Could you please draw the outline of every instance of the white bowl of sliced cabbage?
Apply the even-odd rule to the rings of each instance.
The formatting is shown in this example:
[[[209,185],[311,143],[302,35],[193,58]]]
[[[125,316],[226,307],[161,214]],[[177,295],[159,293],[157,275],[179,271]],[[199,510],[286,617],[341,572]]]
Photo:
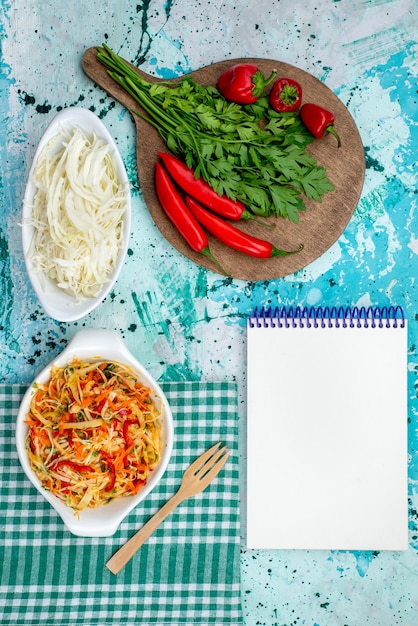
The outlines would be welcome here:
[[[173,419],[169,404],[159,385],[130,352],[117,331],[90,329],[78,332],[60,355],[38,374],[24,395],[18,412],[16,428],[16,445],[21,465],[29,480],[56,511],[69,531],[77,536],[100,537],[113,535],[122,521],[156,486],[163,476],[171,457],[173,441]]]
[[[121,156],[108,130],[94,113],[81,107],[68,107],[57,114],[46,130],[37,148],[29,174],[23,202],[22,221],[22,236],[23,252],[30,281],[46,314],[59,321],[70,322],[82,318],[99,305],[112,288],[123,266],[129,242],[131,223],[131,199],[128,178]]]

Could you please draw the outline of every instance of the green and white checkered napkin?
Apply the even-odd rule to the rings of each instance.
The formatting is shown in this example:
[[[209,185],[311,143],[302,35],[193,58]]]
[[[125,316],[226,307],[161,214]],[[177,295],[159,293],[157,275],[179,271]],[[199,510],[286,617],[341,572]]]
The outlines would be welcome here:
[[[18,385],[0,385],[0,611],[0,625],[21,626],[119,625],[180,626],[195,624],[237,625],[241,623],[238,455],[237,390],[234,383],[162,383],[175,419],[175,436],[173,457],[161,482],[151,493],[123,522],[115,535],[107,538],[80,538],[69,533],[53,509],[34,488],[23,473],[17,456],[14,436],[16,415],[25,387]],[[218,441],[224,441],[233,451],[223,470],[204,492],[182,503],[165,521],[117,576],[110,573],[104,563],[178,488],[183,471],[200,453]]]

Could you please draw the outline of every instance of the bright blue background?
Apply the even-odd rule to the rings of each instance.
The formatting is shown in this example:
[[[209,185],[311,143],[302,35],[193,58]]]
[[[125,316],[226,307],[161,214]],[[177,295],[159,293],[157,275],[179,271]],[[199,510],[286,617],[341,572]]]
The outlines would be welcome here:
[[[237,380],[240,388],[242,461],[245,468],[245,318],[258,305],[403,305],[409,324],[409,448],[410,550],[404,553],[327,553],[242,551],[242,583],[245,624],[279,625],[302,624],[325,626],[396,625],[412,626],[418,623],[417,524],[418,443],[416,377],[418,232],[417,225],[417,58],[418,8],[416,0],[318,0],[314,4],[299,0],[250,0],[209,2],[144,0],[136,2],[36,0],[30,3],[2,0],[0,28],[2,51],[0,74],[0,270],[1,300],[0,304],[1,380],[29,383],[36,372],[58,354],[80,327],[108,327],[120,331],[130,349],[158,380]],[[130,115],[91,83],[81,70],[81,58],[86,48],[105,42],[148,72],[167,79],[223,59],[250,56],[278,59],[309,71],[336,92],[354,117],[364,143],[367,169],[362,197],[350,223],[335,245],[317,261],[294,275],[268,282],[249,282],[224,279],[190,262],[163,240],[142,199],[135,162],[134,126]],[[49,122],[61,107],[76,104],[93,109],[103,120],[117,142],[128,170],[133,193],[133,222],[130,252],[115,290],[98,309],[80,322],[64,325],[45,316],[28,282],[22,257],[19,220],[26,179],[36,145]]]

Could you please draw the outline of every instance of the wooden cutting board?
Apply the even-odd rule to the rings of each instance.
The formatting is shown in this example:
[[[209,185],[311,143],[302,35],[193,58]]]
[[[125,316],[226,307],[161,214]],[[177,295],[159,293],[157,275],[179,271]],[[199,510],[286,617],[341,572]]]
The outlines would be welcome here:
[[[275,228],[268,228],[252,221],[240,222],[239,227],[243,230],[263,239],[267,239],[280,249],[295,249],[303,242],[303,251],[293,255],[262,260],[248,256],[230,249],[209,235],[211,251],[229,275],[237,279],[253,281],[260,281],[283,277],[303,268],[326,252],[340,236],[350,220],[359,200],[363,185],[365,170],[364,150],[357,127],[347,108],[330,89],[310,74],[296,67],[275,60],[256,58],[231,59],[208,66],[190,73],[194,80],[202,85],[215,85],[222,72],[235,63],[248,62],[256,64],[267,77],[276,68],[279,77],[292,77],[301,84],[303,92],[303,102],[314,102],[334,112],[336,116],[335,127],[343,143],[339,149],[335,138],[331,135],[315,140],[308,149],[326,169],[328,177],[335,186],[335,190],[325,195],[321,203],[306,201],[307,210],[300,214],[300,224],[294,224],[282,218],[271,217],[268,221],[277,223]],[[176,249],[198,264],[219,273],[217,266],[208,258],[191,250],[165,215],[157,198],[154,182],[155,165],[158,151],[168,151],[158,132],[148,123],[133,114],[136,133],[136,151],[139,180],[144,199],[155,222],[162,234]],[[108,76],[106,68],[96,60],[96,48],[88,48],[83,57],[82,65],[85,72],[93,81],[129,110],[138,110],[139,106],[115,81]],[[160,81],[135,67],[138,74],[150,82]],[[172,81],[178,83],[179,77]]]

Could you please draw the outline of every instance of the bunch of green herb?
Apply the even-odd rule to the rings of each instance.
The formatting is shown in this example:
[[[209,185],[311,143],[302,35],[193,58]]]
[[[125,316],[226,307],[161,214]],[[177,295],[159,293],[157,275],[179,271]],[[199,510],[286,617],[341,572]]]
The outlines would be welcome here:
[[[305,149],[314,139],[306,129],[296,113],[278,113],[270,107],[267,97],[262,97],[253,105],[241,105],[227,101],[215,87],[201,86],[188,76],[175,83],[147,82],[124,60],[104,44],[97,52],[97,59],[107,68],[109,75],[129,93],[141,106],[146,115],[138,111],[132,111],[157,129],[170,151],[183,160],[220,195],[225,194],[230,198],[239,200],[256,215],[266,217],[272,215],[280,216],[298,223],[298,212],[306,209],[305,198],[320,202],[324,194],[335,188],[328,178],[324,167],[318,165],[316,159]]]

